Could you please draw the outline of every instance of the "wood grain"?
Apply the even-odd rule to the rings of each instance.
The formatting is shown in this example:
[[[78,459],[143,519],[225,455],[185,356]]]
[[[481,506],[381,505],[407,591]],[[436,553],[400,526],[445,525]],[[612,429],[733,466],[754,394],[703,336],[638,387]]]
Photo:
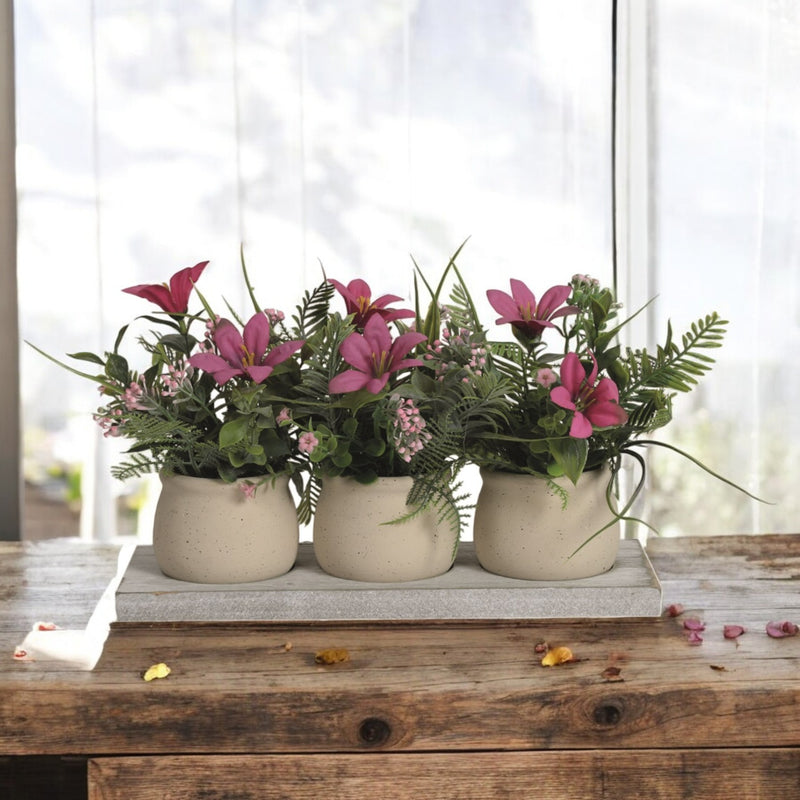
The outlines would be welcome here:
[[[348,800],[378,797],[382,800],[491,800],[532,797],[569,798],[573,800],[685,800],[689,798],[708,800],[766,797],[794,800],[800,796],[800,749],[730,751],[718,749],[703,751],[683,750],[671,751],[603,751],[565,752],[376,755],[368,758],[347,755],[118,758],[96,759],[89,762],[89,800],[287,800],[326,797]]]
[[[101,755],[434,752],[443,751],[794,747],[800,745],[800,637],[772,640],[763,630],[769,619],[800,619],[800,535],[654,541],[649,551],[664,586],[666,602],[680,602],[707,625],[702,646],[690,647],[680,617],[643,620],[524,621],[516,623],[271,624],[115,626],[96,670],[86,674],[53,665],[14,663],[9,657],[0,675],[0,754],[73,754]],[[49,552],[18,545],[3,552],[0,588],[25,615],[44,578],[48,598],[63,597],[66,610],[74,597],[103,591],[90,569],[108,569],[115,561],[114,551],[59,549],[65,583],[59,585]],[[545,669],[534,650],[539,641],[572,648],[576,662]],[[326,666],[315,663],[314,654],[325,647],[346,647],[349,661]],[[173,671],[167,679],[144,683],[142,673],[163,660]],[[749,632],[734,642],[721,636],[724,623],[745,624]]]

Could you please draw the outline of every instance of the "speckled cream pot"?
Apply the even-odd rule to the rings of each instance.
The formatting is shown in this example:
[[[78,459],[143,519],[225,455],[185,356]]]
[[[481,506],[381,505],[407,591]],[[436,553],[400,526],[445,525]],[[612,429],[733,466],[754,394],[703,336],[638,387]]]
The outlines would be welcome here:
[[[219,480],[161,474],[162,489],[155,512],[153,536],[154,553],[159,567],[167,576],[190,582],[227,584],[265,580],[285,573],[292,568],[298,553],[299,531],[294,502],[288,488],[288,478],[284,476],[258,486],[253,497],[247,497],[239,482],[229,483]]]
[[[397,582],[424,579],[446,572],[452,565],[456,547],[454,535],[446,523],[440,524],[434,511],[426,511],[410,520],[394,525],[382,524],[396,519],[410,510],[405,501],[412,485],[410,477],[383,477],[366,486],[350,478],[325,477],[315,514],[313,532],[314,551],[319,566],[330,575],[365,582]]]
[[[477,558],[485,570],[508,577],[535,580],[563,580],[590,577],[607,571],[614,565],[619,547],[620,527],[617,521],[578,550],[585,541],[614,518],[605,499],[610,472],[604,469],[583,473],[575,487],[566,477],[554,480],[569,494],[565,509],[560,493],[554,492],[547,479],[535,476],[480,470],[483,482],[476,506],[473,535]]]

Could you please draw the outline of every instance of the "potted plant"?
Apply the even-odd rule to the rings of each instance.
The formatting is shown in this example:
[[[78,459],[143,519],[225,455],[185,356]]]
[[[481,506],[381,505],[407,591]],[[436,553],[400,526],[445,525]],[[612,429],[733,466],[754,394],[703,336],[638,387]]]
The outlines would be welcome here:
[[[641,450],[650,446],[665,447],[680,453],[726,483],[732,484],[673,446],[646,437],[671,421],[674,394],[690,391],[713,364],[711,352],[721,344],[727,323],[714,312],[698,320],[678,339],[669,325],[665,342],[654,350],[622,348],[616,338],[627,320],[620,322],[613,292],[589,276],[575,275],[569,283],[551,287],[538,299],[522,280],[510,280],[510,293],[490,288],[486,297],[499,316],[496,324],[510,326],[514,340],[488,340],[462,279],[453,306],[462,326],[457,333],[451,330],[432,355],[438,372],[462,374],[485,404],[482,415],[472,415],[470,427],[460,430],[462,458],[480,466],[483,483],[475,511],[474,536],[477,557],[486,570],[512,577],[530,579],[570,579],[600,574],[614,565],[619,544],[619,520],[626,519],[644,484],[646,465]],[[630,498],[619,509],[616,502],[616,480],[622,459],[627,456],[640,465],[642,474]],[[474,369],[476,348],[480,370]]]
[[[301,353],[300,377],[291,407],[292,420],[299,432],[299,447],[308,456],[309,478],[300,506],[301,518],[314,520],[313,534],[315,555],[321,568],[335,576],[362,581],[406,581],[434,576],[449,569],[455,556],[463,515],[456,471],[437,445],[435,421],[432,417],[435,405],[420,387],[428,338],[422,331],[425,321],[417,311],[392,306],[403,298],[393,295],[372,296],[371,287],[358,278],[347,283],[327,279],[298,307],[297,331],[307,341]],[[344,308],[333,309],[337,295]]]
[[[204,298],[198,311],[188,312],[190,297],[208,262],[202,262],[174,273],[168,284],[136,285],[123,290],[158,307],[136,320],[138,348],[139,358],[134,366],[123,351],[129,340],[130,324],[121,327],[111,350],[99,355],[88,352],[71,353],[70,358],[98,368],[94,373],[77,369],[42,353],[72,372],[97,383],[103,402],[93,416],[107,437],[121,437],[131,442],[126,459],[111,470],[116,478],[125,479],[157,471],[163,483],[154,521],[153,544],[159,567],[170,577],[199,582],[228,583],[266,579],[290,570],[297,555],[299,529],[294,502],[289,491],[290,477],[302,489],[300,444],[279,413],[285,405],[277,402],[297,380],[298,364],[295,355],[304,342],[290,339],[282,323],[282,313],[258,305],[242,263],[254,312],[246,322],[218,317]]]

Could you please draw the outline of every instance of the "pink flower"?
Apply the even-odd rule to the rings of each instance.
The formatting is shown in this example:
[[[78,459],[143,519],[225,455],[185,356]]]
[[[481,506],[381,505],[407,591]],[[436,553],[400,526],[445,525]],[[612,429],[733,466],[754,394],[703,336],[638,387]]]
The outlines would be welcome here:
[[[619,397],[617,385],[609,378],[603,378],[596,382],[598,367],[594,355],[590,353],[593,365],[587,374],[576,353],[567,353],[561,367],[561,386],[551,389],[550,396],[553,402],[563,408],[575,411],[569,433],[574,438],[587,438],[592,434],[593,426],[601,428],[624,424],[628,418],[626,411],[619,405]]]
[[[558,377],[552,369],[548,368],[542,368],[537,371],[535,378],[536,383],[546,388],[548,388],[557,382]]]
[[[394,295],[383,295],[373,301],[371,297],[371,290],[368,284],[360,279],[351,280],[347,285],[333,279],[328,280],[344,298],[347,314],[352,314],[354,327],[362,331],[370,317],[377,314],[386,322],[404,318],[415,318],[415,312],[408,309],[390,309],[385,307],[390,303],[404,299]]]
[[[285,424],[291,422],[291,413],[289,407],[283,407],[279,413],[276,418],[276,422],[280,425],[281,424]]]
[[[303,453],[310,454],[315,450],[319,443],[319,441],[315,435],[311,432],[306,432],[301,434],[298,441],[298,449]]]
[[[235,376],[245,375],[257,383],[263,382],[272,372],[276,365],[285,361],[304,345],[304,341],[298,340],[289,341],[268,349],[270,334],[269,324],[265,315],[259,311],[245,325],[243,336],[230,320],[222,319],[216,325],[212,336],[219,353],[197,353],[188,360],[191,365],[212,374],[217,383],[222,385]]]
[[[340,348],[340,352],[344,360],[355,368],[336,375],[329,383],[329,391],[334,394],[357,391],[363,389],[373,394],[378,394],[384,389],[391,374],[400,370],[424,364],[421,360],[404,358],[411,349],[427,339],[424,334],[409,332],[401,335],[393,341],[388,327],[382,317],[376,314],[367,319],[363,334],[354,332],[345,339]]]
[[[566,285],[553,286],[545,292],[538,304],[534,295],[524,282],[514,279],[510,279],[511,295],[499,290],[487,290],[487,297],[491,305],[501,316],[496,320],[496,324],[510,323],[512,327],[535,339],[540,338],[545,328],[555,327],[551,320],[578,312],[577,306],[563,306],[572,291],[570,286]]]
[[[138,410],[145,411],[149,408],[142,401],[145,396],[143,388],[139,383],[133,382],[125,389],[123,399],[124,404],[128,410]]]
[[[402,400],[396,397],[397,403],[394,409],[395,413],[395,419],[393,425],[393,437],[395,449],[404,461],[409,463],[416,454],[421,451],[433,436],[425,430],[426,422],[420,413],[413,400],[409,398]]]
[[[122,291],[148,300],[154,303],[170,314],[182,314],[187,312],[189,297],[194,286],[209,261],[205,261],[199,263],[192,267],[183,269],[173,275],[170,280],[169,284],[146,284],[129,287]]]
[[[243,494],[245,498],[251,500],[255,498],[256,490],[258,485],[248,482],[242,482],[238,484],[240,490]]]

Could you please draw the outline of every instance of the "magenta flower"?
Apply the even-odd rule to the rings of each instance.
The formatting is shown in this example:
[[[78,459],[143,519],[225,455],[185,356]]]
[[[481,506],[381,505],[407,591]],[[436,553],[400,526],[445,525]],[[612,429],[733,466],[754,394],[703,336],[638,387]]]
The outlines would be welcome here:
[[[232,322],[222,318],[216,325],[212,337],[219,354],[206,352],[193,355],[188,361],[191,365],[212,374],[217,383],[222,385],[235,376],[245,375],[257,383],[263,382],[272,372],[276,365],[286,360],[304,345],[304,341],[300,340],[287,341],[268,350],[270,334],[269,323],[264,313],[258,312],[246,323],[243,336]]]
[[[487,290],[487,297],[491,305],[501,316],[496,320],[496,324],[510,323],[514,328],[533,338],[540,338],[545,328],[555,327],[551,320],[575,313],[579,310],[577,306],[563,306],[572,291],[569,285],[556,285],[546,291],[537,305],[536,297],[521,280],[510,279],[511,295],[499,290]]]
[[[340,348],[340,352],[345,361],[355,368],[336,375],[329,383],[329,391],[334,394],[357,391],[363,389],[373,394],[378,394],[383,390],[391,374],[403,369],[424,364],[421,360],[404,358],[411,349],[426,339],[424,334],[412,332],[404,333],[393,341],[387,325],[380,315],[374,314],[367,319],[363,334],[354,332],[345,339]]]
[[[344,298],[347,315],[353,314],[353,325],[359,330],[363,330],[369,318],[377,314],[386,322],[404,318],[415,318],[415,312],[408,309],[390,309],[385,307],[390,303],[402,300],[400,296],[386,294],[372,301],[370,286],[364,281],[360,279],[353,280],[346,286],[337,280],[329,279],[329,281]]]
[[[596,383],[598,369],[596,358],[591,354],[593,365],[588,375],[576,353],[568,353],[563,360],[560,373],[561,377],[561,385],[550,390],[550,398],[558,406],[575,411],[569,433],[574,438],[587,438],[592,434],[593,426],[601,428],[624,424],[628,418],[626,411],[619,405],[619,397],[617,385],[609,378],[602,378]]]
[[[170,314],[182,314],[187,312],[189,297],[194,285],[209,262],[205,261],[188,268],[182,269],[171,277],[169,284],[145,284],[129,287],[122,290],[123,291],[151,301]]]

